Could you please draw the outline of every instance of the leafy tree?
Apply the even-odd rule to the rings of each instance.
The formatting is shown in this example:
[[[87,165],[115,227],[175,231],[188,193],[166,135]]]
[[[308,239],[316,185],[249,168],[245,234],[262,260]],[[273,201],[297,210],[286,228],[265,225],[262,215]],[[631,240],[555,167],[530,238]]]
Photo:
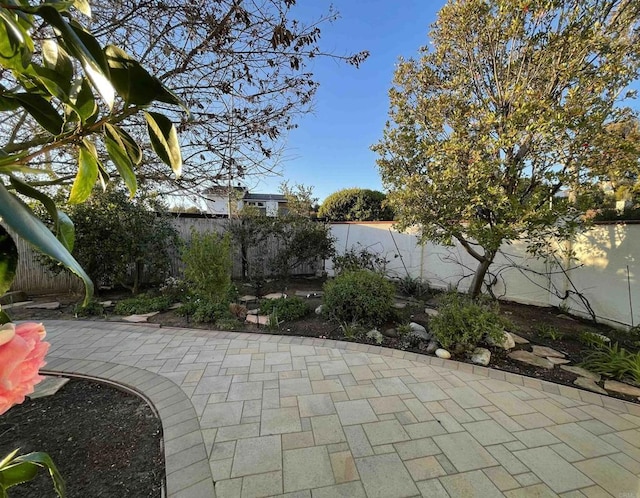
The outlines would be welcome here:
[[[322,204],[317,215],[330,221],[370,221],[393,220],[393,211],[385,205],[386,195],[381,192],[367,189],[355,188],[351,188],[338,191],[328,196]]]
[[[280,186],[280,192],[284,195],[287,200],[287,212],[293,214],[305,217],[311,217],[314,211],[314,207],[318,200],[318,198],[313,196],[313,187],[308,187],[302,184],[297,184],[291,187],[287,181],[284,181]]]
[[[229,234],[221,236],[214,232],[199,233],[194,229],[192,229],[190,241],[185,247],[182,254],[182,258],[185,265],[184,275],[195,295],[206,298],[210,303],[221,303],[228,297],[232,284],[231,280],[232,270],[231,241]]]
[[[85,303],[89,301],[94,287],[87,274],[70,254],[74,243],[73,223],[39,187],[72,180],[69,202],[78,204],[87,198],[98,180],[104,185],[110,178],[106,161],[98,157],[97,148],[105,149],[105,159],[109,160],[134,196],[137,187],[135,167],[143,161],[142,149],[120,123],[138,115],[143,116],[152,148],[162,161],[170,165],[176,175],[181,173],[182,161],[176,130],[170,120],[162,114],[145,109],[154,104],[181,105],[181,100],[118,46],[101,46],[93,35],[77,20],[91,15],[88,2],[84,0],[67,2],[49,1],[33,4],[27,0],[0,1],[0,122],[4,128],[0,145],[0,216],[5,224],[44,253],[61,262],[84,280],[86,291]],[[21,200],[17,194],[37,200],[46,208],[54,223],[55,237]],[[70,164],[63,178],[52,172],[51,163],[60,159]],[[2,274],[0,292],[5,292],[13,275],[9,271]],[[15,247],[9,237],[3,237],[3,244]],[[16,266],[12,255],[8,269]],[[3,254],[15,254],[14,250],[3,250]]]
[[[312,58],[326,56],[358,66],[368,53],[333,55],[321,49],[320,42],[321,28],[339,17],[331,8],[325,15],[306,23],[294,17],[295,0],[240,1],[236,0],[164,0],[160,2],[144,0],[94,0],[91,27],[100,43],[116,44],[136,58],[184,101],[191,111],[189,117],[163,106],[163,110],[179,125],[181,145],[186,167],[179,181],[174,182],[153,156],[146,153],[144,134],[145,121],[135,114],[126,118],[129,134],[143,145],[144,160],[140,166],[138,177],[154,183],[153,188],[165,192],[188,189],[195,194],[209,187],[248,176],[269,173],[278,168],[287,131],[295,127],[296,116],[309,110],[318,84],[308,66]],[[23,121],[15,114],[5,128],[7,136],[13,133],[23,140],[30,136],[30,120]],[[66,181],[73,173],[66,155],[55,155],[52,169],[59,180]]]
[[[628,0],[452,0],[441,10],[431,32],[432,47],[421,48],[419,59],[400,60],[390,94],[390,118],[381,141],[372,148],[379,154],[378,165],[401,227],[421,225],[423,239],[449,244],[456,240],[479,263],[468,292],[475,297],[481,292],[485,275],[502,243],[524,238],[533,253],[540,253],[550,236],[567,237],[577,228],[579,214],[572,203],[552,201],[563,186],[582,191],[593,188],[600,172],[593,167],[605,152],[615,150],[620,144],[619,135],[607,133],[607,126],[633,117],[633,112],[621,106],[627,86],[637,77],[640,58],[639,19],[640,3]]]

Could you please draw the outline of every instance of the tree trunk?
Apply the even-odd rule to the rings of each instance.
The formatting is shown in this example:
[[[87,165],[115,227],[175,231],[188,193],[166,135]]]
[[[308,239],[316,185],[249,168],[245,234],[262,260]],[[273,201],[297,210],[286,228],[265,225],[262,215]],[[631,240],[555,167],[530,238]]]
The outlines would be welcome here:
[[[490,266],[493,262],[495,256],[495,252],[486,252],[484,258],[479,262],[470,287],[468,292],[471,298],[475,299],[481,294],[482,290],[482,286],[484,282],[484,278]]]

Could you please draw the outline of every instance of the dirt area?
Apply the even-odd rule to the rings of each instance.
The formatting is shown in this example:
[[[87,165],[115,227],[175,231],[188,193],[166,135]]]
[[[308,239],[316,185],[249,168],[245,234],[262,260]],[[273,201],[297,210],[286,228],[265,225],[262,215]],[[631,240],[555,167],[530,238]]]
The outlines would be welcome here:
[[[68,498],[129,496],[139,498],[160,498],[164,471],[164,459],[161,449],[161,424],[148,405],[140,398],[107,385],[81,379],[72,379],[54,395],[26,401],[13,407],[0,418],[0,458],[19,447],[22,454],[34,451],[45,451],[51,456],[66,482]],[[13,498],[26,497],[52,498],[57,497],[48,473],[43,469],[33,481],[11,488],[9,495]]]
[[[580,334],[586,331],[607,335],[612,341],[632,352],[638,351],[639,337],[633,337],[628,333],[565,314],[559,309],[530,306],[509,302],[500,302],[500,312],[510,323],[508,330],[528,340],[531,344],[516,345],[516,349],[531,351],[531,345],[536,344],[550,347],[566,355],[573,366],[580,363],[588,348],[579,341]],[[305,318],[294,322],[284,323],[276,328],[239,323],[232,330],[246,332],[254,332],[347,340],[338,324],[312,312]],[[577,376],[558,367],[551,370],[535,367],[513,360],[501,348],[490,348],[492,353],[490,367],[575,387],[573,383]],[[14,320],[35,319],[74,319],[73,309],[79,298],[71,296],[41,296],[33,299],[44,302],[58,300],[62,306],[56,310],[29,309],[25,307],[13,308],[8,312]],[[151,317],[148,321],[159,326],[216,329],[215,324],[195,324],[186,317],[180,316],[173,311],[166,311]],[[287,284],[272,282],[263,292],[285,292],[292,296],[297,291],[313,291],[322,289],[322,282],[314,279],[297,279]],[[406,309],[397,310],[397,321],[403,323],[410,321],[429,327],[429,318],[425,311],[425,303],[421,301],[409,302]],[[427,343],[422,342],[408,342],[386,337],[380,346],[403,349],[425,355]],[[122,292],[108,292],[101,295],[100,299],[116,301],[131,296]],[[311,311],[322,304],[322,298],[312,297],[307,299]],[[107,315],[102,317],[91,317],[95,320],[121,320],[119,316]],[[251,294],[251,288],[239,286],[240,295]],[[437,295],[427,300],[427,305],[437,307]],[[358,341],[375,344],[373,340],[360,336]],[[630,401],[639,402],[635,397],[616,396]],[[469,361],[463,356],[453,356],[458,361]],[[249,308],[257,307],[257,303],[250,303]],[[394,327],[393,322],[386,327]]]

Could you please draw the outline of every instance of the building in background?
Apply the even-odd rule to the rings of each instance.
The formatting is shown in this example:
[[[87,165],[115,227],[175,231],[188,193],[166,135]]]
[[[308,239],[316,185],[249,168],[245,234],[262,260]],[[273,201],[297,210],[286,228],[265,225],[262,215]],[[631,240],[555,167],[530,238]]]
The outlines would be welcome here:
[[[257,208],[261,213],[271,217],[279,216],[278,214],[286,212],[287,200],[285,196],[280,194],[256,193],[250,193],[245,187],[239,186],[230,187],[220,186],[209,188],[203,193],[205,197],[208,214],[220,217],[228,217],[230,212],[232,213],[239,212],[244,206],[251,206]]]

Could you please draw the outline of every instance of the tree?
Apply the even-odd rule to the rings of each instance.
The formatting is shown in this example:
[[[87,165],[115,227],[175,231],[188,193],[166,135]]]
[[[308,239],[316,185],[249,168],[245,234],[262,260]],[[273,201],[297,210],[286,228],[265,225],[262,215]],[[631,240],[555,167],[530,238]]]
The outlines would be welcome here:
[[[313,196],[313,187],[308,187],[302,184],[295,184],[294,186],[290,186],[288,182],[286,181],[281,183],[280,188],[280,192],[284,195],[287,200],[287,206],[286,208],[288,213],[304,217],[311,217],[314,210],[314,206],[317,202],[318,198]]]
[[[640,58],[639,20],[640,4],[631,0],[452,0],[441,10],[431,32],[432,48],[422,47],[419,59],[400,60],[390,92],[391,111],[382,140],[372,148],[379,154],[378,165],[401,227],[420,225],[423,239],[449,244],[456,240],[478,263],[469,291],[472,296],[480,294],[486,273],[501,245],[521,238],[527,241],[532,252],[541,253],[548,237],[566,237],[575,231],[581,219],[572,203],[554,201],[554,196],[564,187],[583,191],[594,188],[599,172],[592,166],[606,153],[620,145],[619,136],[607,132],[607,125],[634,117],[634,112],[621,106],[628,84],[637,78]],[[604,134],[607,146],[602,147]]]
[[[0,1],[0,124],[11,127],[8,133],[0,134],[0,216],[6,225],[45,254],[59,261],[83,279],[86,291],[85,303],[92,297],[93,285],[86,273],[70,254],[74,243],[73,223],[40,188],[63,180],[53,172],[51,165],[60,156],[71,163],[66,180],[73,181],[68,202],[79,203],[87,199],[98,179],[105,186],[110,177],[105,162],[98,157],[97,148],[102,148],[133,196],[137,187],[135,168],[143,159],[142,149],[121,124],[134,116],[143,115],[152,148],[161,160],[170,165],[176,175],[181,173],[182,160],[175,126],[164,114],[147,110],[152,104],[182,105],[180,99],[125,52],[115,45],[101,46],[92,34],[75,18],[90,16],[89,3],[85,0],[67,2],[47,1],[33,5],[27,0]],[[17,256],[14,243],[2,227],[0,233],[2,252],[0,279],[0,295],[8,289],[13,278]],[[18,195],[34,199],[44,206],[53,220],[55,235],[40,221]],[[0,321],[8,320],[7,315],[1,314]]]
[[[330,221],[370,221],[393,220],[393,210],[388,207],[385,203],[386,199],[386,195],[381,192],[367,189],[355,188],[350,188],[338,191],[328,196],[321,205],[317,215],[321,218],[325,218]]]
[[[357,66],[366,58],[367,53],[339,56],[324,52],[319,44],[321,26],[338,19],[337,13],[331,10],[325,15],[306,24],[292,17],[295,0],[216,0],[165,0],[161,1],[135,0],[95,0],[93,4],[92,29],[101,44],[116,43],[146,66],[161,82],[174,90],[191,111],[189,116],[163,106],[163,111],[179,125],[181,145],[185,163],[184,174],[175,182],[153,156],[147,155],[141,131],[146,123],[138,115],[126,118],[129,133],[143,144],[144,159],[139,168],[138,178],[154,183],[154,188],[164,193],[185,192],[201,194],[206,188],[254,175],[266,174],[278,169],[287,132],[295,126],[296,117],[310,109],[317,84],[307,66],[314,57],[329,56]],[[58,181],[68,181],[73,165],[63,153],[54,157],[53,170]],[[14,134],[20,139],[30,135],[29,120],[23,122],[17,114],[6,128],[6,136]]]

